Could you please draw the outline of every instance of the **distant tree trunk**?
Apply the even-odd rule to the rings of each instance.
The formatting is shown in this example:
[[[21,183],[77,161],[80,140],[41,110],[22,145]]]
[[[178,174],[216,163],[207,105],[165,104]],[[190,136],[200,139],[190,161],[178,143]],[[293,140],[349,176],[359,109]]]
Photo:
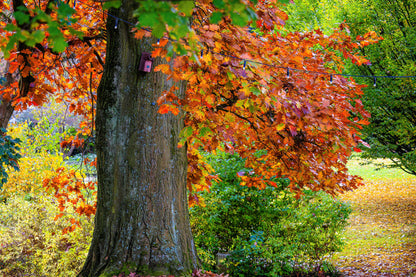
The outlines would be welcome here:
[[[13,114],[14,110],[14,106],[12,105],[12,101],[10,100],[4,99],[0,94],[0,128],[4,128],[6,129],[9,122]],[[4,76],[5,81],[2,85],[3,87],[7,87],[8,86],[13,82],[13,78],[11,74],[9,72],[8,74],[9,66],[9,62],[7,61],[2,63],[2,67],[5,67],[0,69],[1,71],[6,73]]]
[[[4,100],[0,95],[0,128],[5,128],[6,130],[9,121],[12,116],[14,111],[14,107],[12,105],[10,101]]]
[[[177,276],[187,276],[198,265],[190,227],[186,193],[186,180],[187,166],[186,149],[177,147],[180,132],[184,125],[183,114],[177,116],[157,114],[158,108],[156,101],[161,92],[174,84],[172,80],[167,81],[165,76],[159,72],[144,73],[138,70],[141,53],[151,51],[155,38],[145,38],[139,41],[134,38],[129,25],[121,21],[115,26],[115,18],[108,17],[107,29],[108,39],[105,69],[98,91],[96,123],[97,129],[96,145],[97,149],[98,203],[93,238],[87,259],[79,276],[107,276],[125,270],[141,274],[156,275],[171,274]],[[131,14],[137,5],[135,0],[124,0],[120,9],[111,10],[111,14],[130,22],[135,22]],[[185,90],[185,84],[177,84],[181,95]],[[162,60],[156,59],[152,65],[161,64]]]

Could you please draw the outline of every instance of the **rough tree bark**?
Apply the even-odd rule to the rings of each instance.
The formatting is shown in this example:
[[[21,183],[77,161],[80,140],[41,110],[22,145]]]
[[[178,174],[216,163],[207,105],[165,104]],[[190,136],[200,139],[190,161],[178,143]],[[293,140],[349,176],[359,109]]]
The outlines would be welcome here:
[[[6,129],[8,124],[12,116],[14,111],[14,107],[12,105],[10,101],[4,100],[0,95],[0,128],[2,128]]]
[[[14,108],[12,104],[12,101],[6,99],[5,100],[1,94],[0,97],[0,128],[2,128],[6,129],[9,122],[13,114],[14,110]],[[7,61],[2,60],[0,63],[0,72],[4,73],[4,81],[2,84],[3,87],[7,87],[13,80],[11,74],[8,73],[9,67],[9,62]],[[0,54],[0,58],[4,58],[1,52]]]
[[[97,149],[98,201],[93,238],[87,259],[79,276],[110,276],[123,270],[141,274],[158,275],[169,274],[177,276],[187,276],[198,265],[190,227],[186,193],[186,178],[187,168],[186,149],[177,147],[180,132],[183,127],[183,114],[178,116],[157,114],[158,108],[156,101],[161,91],[173,85],[161,72],[144,73],[138,70],[141,53],[151,51],[154,38],[145,38],[139,41],[134,38],[129,25],[120,20],[115,28],[115,19],[109,16],[107,26],[108,40],[105,69],[98,91],[96,123],[97,129],[96,145]],[[120,8],[110,13],[129,22],[135,22],[131,14],[137,5],[135,0],[123,0]],[[184,94],[185,84],[179,84],[180,93]],[[153,67],[163,61],[155,59]]]

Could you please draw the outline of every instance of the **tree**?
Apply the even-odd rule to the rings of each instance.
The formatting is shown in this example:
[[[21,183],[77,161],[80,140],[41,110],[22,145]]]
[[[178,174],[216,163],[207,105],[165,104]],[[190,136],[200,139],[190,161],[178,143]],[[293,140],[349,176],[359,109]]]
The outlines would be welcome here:
[[[0,69],[3,75],[0,84],[0,126],[5,129],[14,111],[25,109],[29,106],[36,106],[44,104],[47,100],[49,95],[54,95],[58,101],[65,101],[69,106],[71,112],[84,115],[88,122],[92,122],[93,115],[91,111],[94,105],[95,93],[101,75],[104,62],[105,48],[102,19],[97,17],[93,8],[98,5],[92,5],[85,7],[75,15],[69,6],[63,3],[59,7],[52,5],[53,1],[31,1],[16,0],[12,1],[1,1],[0,6],[0,32],[2,36],[0,45],[6,57],[0,57],[1,61]],[[94,128],[90,123],[86,125],[90,129]]]
[[[338,0],[332,1],[326,0],[322,1],[314,0],[297,0],[289,2],[291,3],[281,8],[288,14],[289,18],[285,27],[290,31],[297,31],[302,32],[307,31],[311,31],[318,28],[327,34],[331,34],[333,30],[341,23],[344,21],[343,15],[339,7],[343,5],[344,0]]]
[[[343,25],[330,36],[324,36],[321,31],[281,35],[277,30],[284,28],[287,15],[278,8],[277,2],[234,2],[228,5],[221,1],[206,1],[170,3],[149,1],[139,4],[132,0],[108,1],[107,40],[106,61],[103,75],[97,93],[97,142],[98,200],[94,236],[87,260],[79,276],[100,276],[130,270],[142,274],[165,274],[188,275],[198,265],[190,231],[186,197],[186,185],[192,201],[195,190],[206,189],[212,177],[198,150],[214,151],[220,147],[230,152],[236,151],[245,159],[249,174],[241,176],[244,185],[262,188],[268,185],[275,186],[274,177],[288,177],[291,181],[291,189],[299,193],[306,187],[315,190],[324,190],[333,194],[360,186],[360,177],[349,175],[346,166],[347,158],[360,141],[358,128],[366,124],[366,115],[360,100],[361,88],[353,81],[334,74],[332,85],[329,76],[344,67],[338,56],[339,52],[359,64],[367,61],[353,52],[360,44],[352,41]],[[55,7],[51,14],[59,18],[57,41],[69,41],[67,49],[71,49],[71,36],[65,15],[70,14]],[[138,69],[141,53],[152,51],[154,72],[144,73]],[[23,28],[18,26],[4,50],[12,51],[15,42],[27,44],[35,32],[31,29],[28,35],[21,39],[14,37]],[[152,34],[142,26],[132,30],[131,22],[136,22],[135,15],[139,16],[140,24],[153,26]],[[251,33],[246,25],[250,14],[258,18],[253,24],[258,30]],[[37,22],[34,16],[35,26],[53,26],[56,20]],[[376,38],[367,34],[361,41],[372,41]],[[40,43],[47,43],[49,37],[45,35]],[[15,8],[14,17],[22,16]],[[181,55],[175,58],[173,49]],[[172,36],[169,41],[164,34]]]
[[[326,31],[331,30],[335,22],[347,21],[350,26],[353,38],[371,29],[384,38],[381,42],[366,48],[361,48],[360,52],[370,60],[372,64],[359,67],[348,65],[345,71],[351,74],[374,76],[414,76],[415,57],[413,49],[415,41],[415,19],[414,15],[416,7],[413,1],[380,1],[376,0],[366,1],[345,0],[331,1],[330,3],[312,0],[299,0],[285,7],[290,17],[288,29],[300,31],[309,30],[319,26]],[[414,78],[359,78],[360,83],[368,85],[364,90],[363,102],[367,110],[371,113],[370,124],[363,128],[364,138],[372,147],[363,147],[362,157],[371,159],[388,158],[393,161],[391,166],[400,168],[410,174],[416,174],[416,159],[414,147],[416,139],[415,135],[414,84]]]
[[[361,81],[368,85],[363,100],[367,110],[371,113],[370,125],[364,127],[363,131],[365,139],[372,147],[364,150],[363,157],[372,158],[388,158],[392,160],[394,167],[398,167],[410,174],[416,174],[416,154],[415,149],[416,137],[415,82],[415,78],[379,78],[375,80],[368,78]],[[371,65],[350,68],[354,73],[367,75],[398,76],[415,75],[416,56],[414,52],[414,46],[416,42],[416,19],[414,15],[416,11],[416,2],[404,0],[390,1],[383,1],[373,0],[364,2],[351,0],[345,2],[343,12],[346,19],[350,22],[352,34],[357,35],[364,30],[373,30],[384,38],[381,42],[359,51],[371,61]]]
[[[126,265],[133,271],[155,275],[172,274],[178,275],[187,274],[198,265],[190,229],[186,197],[186,148],[177,149],[180,132],[183,127],[183,112],[177,116],[158,114],[157,100],[158,96],[157,92],[168,89],[175,84],[172,80],[167,80],[163,73],[149,74],[139,71],[140,53],[152,51],[152,43],[157,43],[155,38],[146,38],[140,41],[135,39],[129,25],[120,23],[115,30],[115,19],[109,19],[107,25],[108,46],[104,74],[98,90],[97,115],[97,171],[99,187],[94,236],[89,255],[80,276],[98,276],[103,270],[107,273],[119,270]],[[125,1],[120,9],[111,11],[115,16],[131,21],[133,20],[132,11],[138,7],[133,1]],[[178,84],[178,98],[185,93],[185,84]],[[161,60],[157,59],[153,65],[161,64]]]
[[[6,128],[9,121],[13,113],[14,109],[11,103],[11,101],[9,101],[2,95],[0,95],[0,127],[2,128]],[[8,87],[12,81],[12,77],[11,74],[6,73],[4,77],[3,76],[0,85],[4,87]],[[8,72],[9,63],[7,62],[3,62],[1,67],[0,68],[1,72]]]

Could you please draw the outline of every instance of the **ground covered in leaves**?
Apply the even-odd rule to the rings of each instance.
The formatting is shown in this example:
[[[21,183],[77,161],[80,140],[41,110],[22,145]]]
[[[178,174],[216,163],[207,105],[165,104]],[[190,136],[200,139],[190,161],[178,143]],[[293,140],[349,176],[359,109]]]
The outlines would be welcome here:
[[[334,257],[334,262],[342,273],[346,276],[375,276],[379,277],[396,276],[416,277],[416,176],[408,175],[398,170],[384,169],[376,171],[374,167],[367,165],[361,165],[357,159],[351,162],[351,173],[362,175],[366,185],[354,191],[340,196],[344,200],[350,202],[354,211],[350,218],[350,225],[345,233],[345,249]]]

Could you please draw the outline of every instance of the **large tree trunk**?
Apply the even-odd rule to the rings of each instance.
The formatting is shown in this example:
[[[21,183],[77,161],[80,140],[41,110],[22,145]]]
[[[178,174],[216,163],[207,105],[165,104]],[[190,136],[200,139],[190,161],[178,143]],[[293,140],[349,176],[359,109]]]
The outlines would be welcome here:
[[[187,276],[198,265],[190,228],[186,192],[186,174],[187,168],[186,149],[177,147],[180,132],[183,127],[183,114],[178,116],[157,114],[158,106],[156,102],[160,92],[172,86],[174,82],[166,80],[166,76],[159,72],[144,73],[138,70],[141,53],[152,51],[151,43],[156,40],[148,38],[138,41],[133,36],[129,25],[120,20],[115,29],[115,19],[109,16],[107,26],[108,34],[107,57],[103,76],[98,91],[96,124],[97,128],[97,142],[98,203],[93,238],[87,259],[79,276],[108,276],[126,269],[142,274],[157,275],[171,274],[177,276]],[[124,0],[120,9],[110,11],[114,15],[130,22],[134,22],[132,15],[136,1],[132,0]],[[185,84],[177,84],[182,95],[185,89]],[[163,62],[157,58],[153,66]]]

